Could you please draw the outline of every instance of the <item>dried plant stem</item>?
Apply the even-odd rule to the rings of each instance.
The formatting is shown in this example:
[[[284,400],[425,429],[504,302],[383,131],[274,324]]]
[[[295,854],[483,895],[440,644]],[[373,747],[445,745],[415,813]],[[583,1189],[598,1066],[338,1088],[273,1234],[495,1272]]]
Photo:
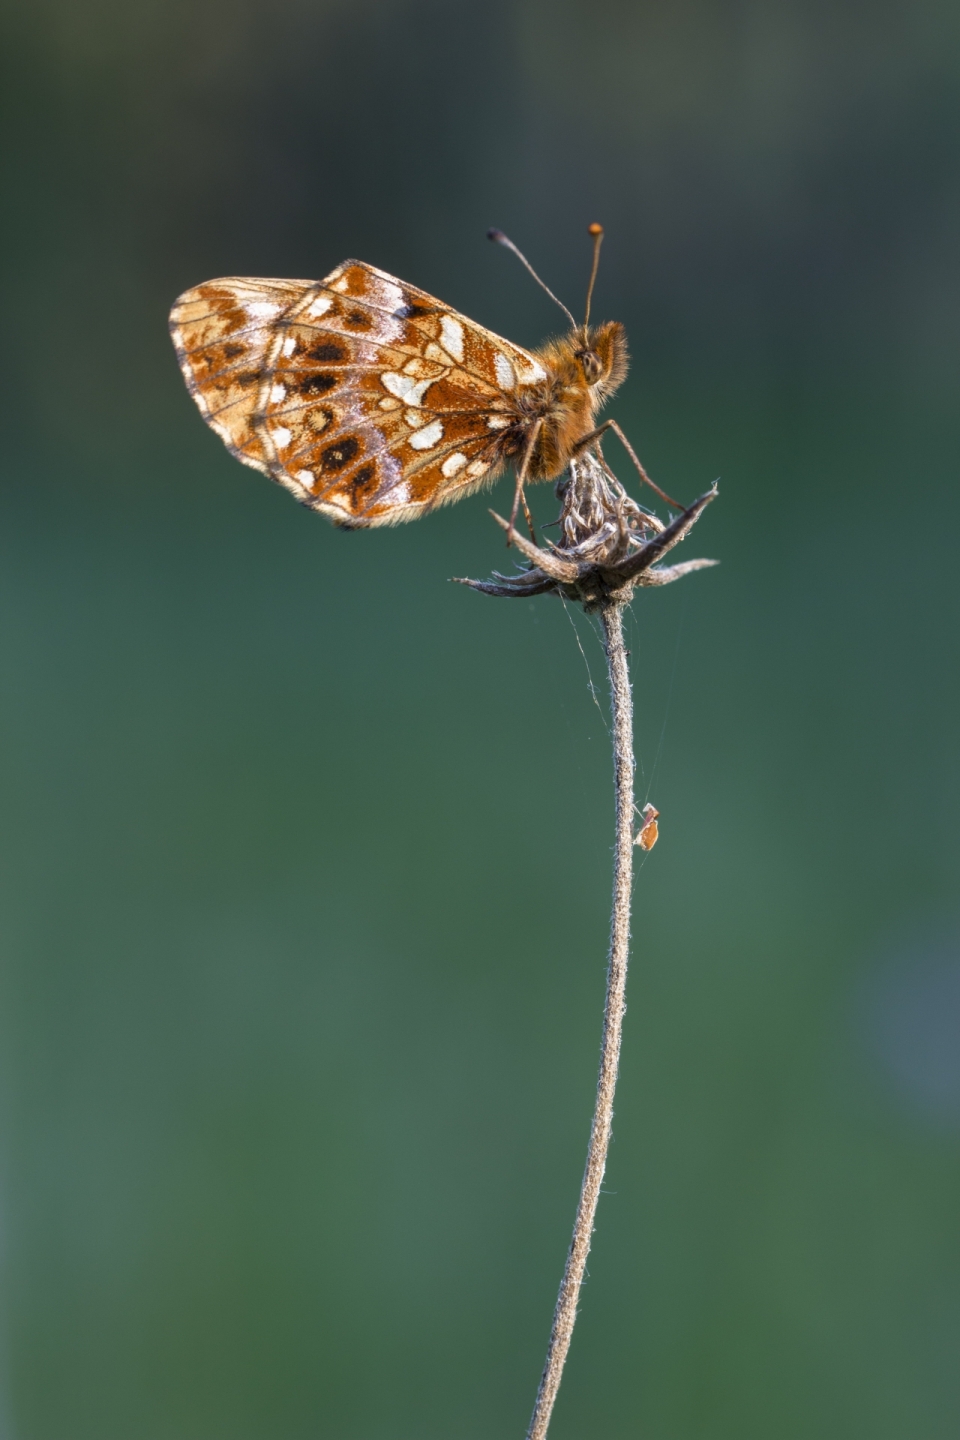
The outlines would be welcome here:
[[[576,1219],[554,1315],[548,1353],[528,1434],[528,1440],[545,1440],[575,1324],[579,1294],[586,1267],[610,1139],[625,1003],[633,861],[634,771],[632,699],[623,630],[623,600],[609,599],[597,606],[603,627],[612,701],[616,812],[616,836],[611,931],[600,1065],[594,1114]]]

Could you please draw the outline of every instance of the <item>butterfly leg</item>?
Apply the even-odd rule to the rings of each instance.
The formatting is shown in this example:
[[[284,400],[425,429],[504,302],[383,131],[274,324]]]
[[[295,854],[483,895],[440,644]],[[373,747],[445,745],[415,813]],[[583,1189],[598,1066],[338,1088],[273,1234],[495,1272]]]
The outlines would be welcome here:
[[[529,508],[524,492],[521,492],[521,501],[523,508],[526,522],[532,543],[538,544],[537,535],[532,515]]]
[[[536,532],[525,496],[523,486],[529,467],[534,446],[543,424],[542,419],[538,419],[531,429],[525,448],[522,461],[518,470],[515,491],[507,535],[507,548],[511,547],[511,540],[519,507],[522,503],[532,542],[537,545]]]
[[[637,470],[642,480],[670,505],[677,510],[682,510],[684,507],[671,499],[649,476],[618,423],[612,419],[608,419],[595,430],[578,441],[574,449],[574,455],[595,445],[607,430],[611,430],[620,440]]]

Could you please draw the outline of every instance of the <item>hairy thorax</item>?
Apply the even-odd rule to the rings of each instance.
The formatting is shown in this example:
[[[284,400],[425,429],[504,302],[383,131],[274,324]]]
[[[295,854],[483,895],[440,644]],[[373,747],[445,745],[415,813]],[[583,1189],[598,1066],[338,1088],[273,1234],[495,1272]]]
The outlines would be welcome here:
[[[526,387],[517,400],[514,423],[503,433],[502,458],[518,461],[525,449],[534,425],[541,422],[531,452],[527,476],[530,481],[554,480],[567,466],[579,442],[595,429],[597,411],[624,380],[629,363],[624,328],[615,321],[587,330],[577,329],[547,342],[532,353],[546,372],[547,379]]]

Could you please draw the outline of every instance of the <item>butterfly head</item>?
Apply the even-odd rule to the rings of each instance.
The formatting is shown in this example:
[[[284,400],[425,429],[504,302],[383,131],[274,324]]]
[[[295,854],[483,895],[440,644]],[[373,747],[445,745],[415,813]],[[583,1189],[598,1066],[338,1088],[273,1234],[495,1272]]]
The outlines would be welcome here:
[[[584,346],[576,351],[576,357],[580,365],[587,383],[592,386],[598,383],[602,376],[604,368],[603,363],[597,351],[589,346],[589,342],[585,340]]]
[[[619,386],[627,374],[628,356],[625,329],[619,322],[608,322],[597,326],[579,328],[574,338],[575,346],[574,354],[587,384],[603,398],[609,397]]]

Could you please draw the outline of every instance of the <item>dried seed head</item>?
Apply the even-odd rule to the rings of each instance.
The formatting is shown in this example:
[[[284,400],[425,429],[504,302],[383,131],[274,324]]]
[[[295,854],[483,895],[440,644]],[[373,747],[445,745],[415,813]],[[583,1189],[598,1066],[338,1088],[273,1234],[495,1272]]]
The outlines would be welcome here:
[[[552,592],[582,603],[588,610],[611,603],[628,603],[635,585],[663,585],[717,561],[695,560],[667,568],[655,563],[684,538],[718,491],[715,486],[667,524],[630,497],[601,455],[592,449],[575,456],[555,489],[561,504],[559,541],[542,548],[511,529],[510,539],[529,564],[513,576],[494,575],[491,581],[464,579],[458,581],[489,595],[518,598]],[[501,527],[510,531],[509,523],[491,511]]]

